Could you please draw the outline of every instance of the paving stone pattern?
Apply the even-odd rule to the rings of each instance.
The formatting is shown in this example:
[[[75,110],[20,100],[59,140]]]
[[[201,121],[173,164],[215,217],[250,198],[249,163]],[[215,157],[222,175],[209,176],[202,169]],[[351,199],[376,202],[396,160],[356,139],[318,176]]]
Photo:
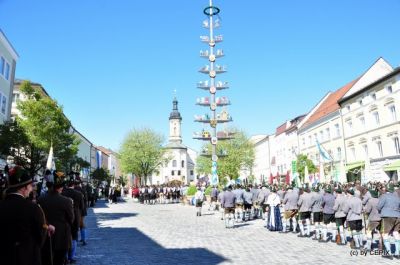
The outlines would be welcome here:
[[[77,264],[86,265],[108,265],[187,264],[293,264],[400,264],[399,260],[390,261],[378,256],[372,256],[368,254],[364,256],[351,256],[349,246],[338,246],[332,243],[319,243],[308,238],[299,238],[294,234],[282,234],[267,231],[263,220],[255,220],[239,224],[233,229],[226,229],[218,212],[207,211],[207,206],[203,207],[203,213],[202,217],[196,217],[196,209],[192,206],[178,204],[160,205],[143,205],[126,198],[123,202],[116,204],[109,204],[99,200],[95,208],[91,208],[86,219],[88,235],[88,245],[78,247],[77,256]]]

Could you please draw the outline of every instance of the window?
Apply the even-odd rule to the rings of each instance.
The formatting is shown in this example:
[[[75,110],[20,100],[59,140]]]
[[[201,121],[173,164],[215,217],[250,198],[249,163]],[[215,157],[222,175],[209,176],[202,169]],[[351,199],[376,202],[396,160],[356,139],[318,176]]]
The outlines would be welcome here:
[[[383,157],[383,152],[382,145],[381,141],[378,141],[376,142],[378,151],[380,157]]]
[[[341,149],[339,146],[337,149],[337,159],[340,160],[342,159]]]
[[[5,65],[5,59],[2,57],[0,57],[0,74],[3,75],[4,75]]]
[[[400,146],[399,139],[400,138],[397,137],[393,138],[393,139],[395,147],[395,151],[398,156],[400,153]]]
[[[177,167],[177,162],[178,161],[174,160],[172,162],[172,167]]]
[[[392,106],[389,106],[389,110],[391,115],[392,121],[397,121],[396,110],[396,109],[394,105],[390,105]]]
[[[347,111],[350,111],[351,109],[350,105],[347,105],[346,107]]]
[[[330,129],[328,128],[327,127],[326,132],[327,140],[331,139],[330,138]]]
[[[363,105],[363,100],[361,98],[358,102],[360,107],[361,106]]]
[[[317,138],[317,133],[314,133],[314,139],[315,141],[319,138]]]
[[[185,166],[185,161],[183,159],[181,162],[181,167],[184,168]]]
[[[376,126],[377,125],[379,125],[380,124],[379,113],[377,112],[373,112],[372,114],[374,118]]]
[[[180,176],[181,175],[181,171],[179,170],[178,169],[177,175]]]
[[[194,173],[193,170],[190,170],[190,174],[192,177]]]
[[[351,147],[351,150],[350,148],[353,160],[357,159],[356,158],[355,149],[355,147]]]
[[[1,113],[4,115],[6,115],[7,97],[6,99],[5,95],[2,96],[1,105]]]
[[[312,136],[310,134],[308,138],[309,138],[309,145],[312,145]]]
[[[324,132],[322,131],[319,132],[320,136],[320,140],[321,142],[324,141]]]
[[[172,176],[174,176],[174,170],[172,170],[171,173]]]
[[[19,93],[14,93],[13,96],[13,101],[11,102],[16,103],[19,101],[20,95]]]
[[[303,136],[302,141],[303,146],[305,146],[305,138]]]
[[[362,127],[365,127],[365,117],[364,116],[360,116],[359,119],[360,123]]]
[[[376,98],[376,94],[374,93],[372,94],[371,95],[372,100],[374,100],[375,102]]]
[[[390,85],[389,84],[386,88],[387,91],[390,95],[393,91],[392,90],[392,86]]]
[[[10,76],[10,66],[7,62],[6,64],[5,71],[5,76],[6,80],[9,80]]]
[[[352,121],[350,120],[346,122],[349,129],[352,129]]]
[[[336,137],[339,137],[341,135],[340,132],[339,124],[335,124],[335,127]]]
[[[368,148],[367,144],[365,144],[361,147],[363,147],[365,158],[368,158]]]

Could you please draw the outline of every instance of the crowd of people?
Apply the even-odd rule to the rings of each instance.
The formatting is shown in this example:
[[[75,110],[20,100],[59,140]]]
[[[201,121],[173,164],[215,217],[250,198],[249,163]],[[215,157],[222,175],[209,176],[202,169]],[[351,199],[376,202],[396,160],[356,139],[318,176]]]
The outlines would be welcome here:
[[[131,197],[137,199],[140,203],[152,205],[150,204],[157,204],[155,203],[161,204],[178,203],[181,201],[185,201],[186,194],[188,187],[187,185],[180,185],[182,186],[176,185],[143,185],[145,186],[131,188]]]
[[[270,231],[278,231],[282,233],[297,233],[298,237],[311,238],[322,243],[333,242],[339,245],[345,245],[349,244],[352,249],[361,249],[368,251],[379,248],[383,249],[382,257],[391,259],[395,258],[400,259],[400,191],[399,184],[389,183],[370,183],[363,185],[357,182],[343,185],[336,183],[312,186],[296,187],[287,185],[255,186],[249,185],[245,187],[238,185],[234,187],[228,186],[220,192],[215,186],[212,190],[210,208],[215,209],[221,208],[221,219],[225,220],[225,227],[230,228],[235,227],[235,223],[263,217],[266,223],[265,227]],[[201,203],[196,213],[201,212]]]
[[[76,250],[78,246],[78,239],[80,238],[80,246],[86,246],[86,238],[85,217],[87,213],[87,209],[93,196],[93,190],[89,185],[85,185],[80,181],[79,174],[71,172],[67,177],[63,172],[54,172],[46,171],[44,176],[39,183],[35,183],[29,173],[21,167],[17,166],[5,171],[0,192],[0,250],[1,264],[14,265],[57,265],[72,264],[76,262]]]

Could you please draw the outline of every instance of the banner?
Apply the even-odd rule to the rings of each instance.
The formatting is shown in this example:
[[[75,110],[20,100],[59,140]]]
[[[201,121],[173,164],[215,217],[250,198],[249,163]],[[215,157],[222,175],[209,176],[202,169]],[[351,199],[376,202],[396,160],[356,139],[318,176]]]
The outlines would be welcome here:
[[[316,145],[319,151],[320,155],[320,156],[325,162],[329,162],[333,160],[331,156],[329,154],[323,147],[319,142],[317,138],[316,141]]]

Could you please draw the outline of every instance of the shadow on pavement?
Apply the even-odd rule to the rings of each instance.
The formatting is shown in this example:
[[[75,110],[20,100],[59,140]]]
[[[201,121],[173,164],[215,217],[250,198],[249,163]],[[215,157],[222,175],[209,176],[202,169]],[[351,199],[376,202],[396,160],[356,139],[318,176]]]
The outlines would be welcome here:
[[[87,219],[89,227],[92,227],[90,236],[93,240],[91,242],[90,238],[87,246],[79,248],[78,259],[78,264],[86,264],[107,265],[111,264],[126,265],[138,264],[142,265],[149,264],[200,264],[215,265],[227,260],[227,259],[204,248],[167,249],[136,228],[130,227],[99,227],[101,221],[110,221],[126,217],[136,216],[136,213],[98,213],[95,215],[91,210]],[[97,207],[102,205],[95,205]]]

